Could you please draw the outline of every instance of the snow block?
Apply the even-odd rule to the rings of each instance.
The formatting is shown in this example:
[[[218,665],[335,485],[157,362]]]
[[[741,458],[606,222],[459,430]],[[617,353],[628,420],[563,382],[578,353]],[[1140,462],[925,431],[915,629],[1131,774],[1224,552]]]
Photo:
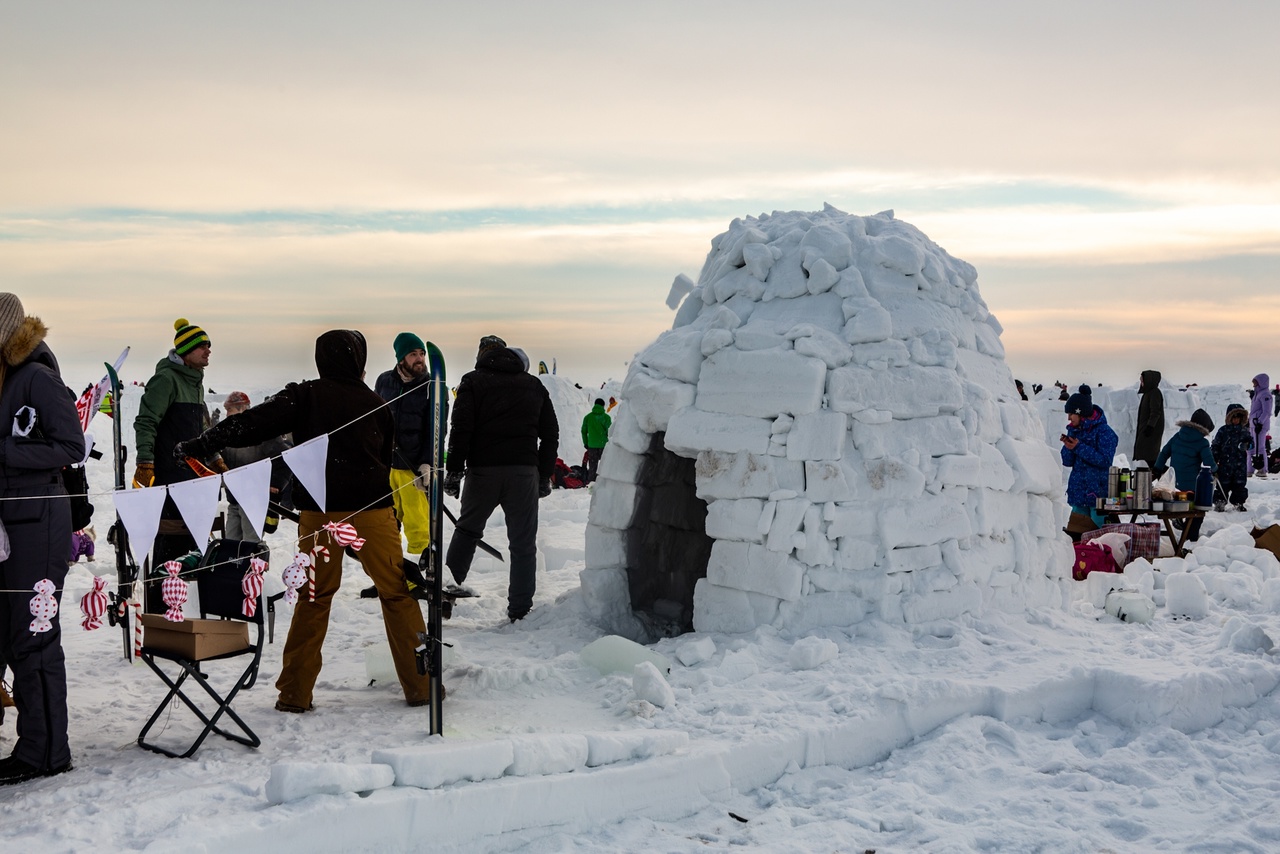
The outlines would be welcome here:
[[[1180,573],[1168,576],[1165,580],[1165,607],[1169,614],[1197,619],[1208,617],[1209,607],[1209,598],[1204,584],[1197,573]]]
[[[1052,494],[1062,491],[1062,469],[1061,462],[1042,440],[1025,441],[1006,436],[995,445],[1015,474],[1014,491],[1038,494]]]
[[[601,528],[609,528],[621,531],[629,527],[636,508],[637,486],[633,483],[610,480],[601,478],[594,484],[588,518],[588,523]]]
[[[821,360],[791,352],[743,352],[735,350],[722,350],[708,357],[702,368],[696,396],[696,406],[699,410],[737,416],[774,417],[782,413],[800,414],[817,410],[820,405],[826,377],[826,366]]]
[[[631,483],[636,483],[639,469],[644,460],[643,454],[630,452],[611,440],[603,451],[597,472],[598,478]]]
[[[706,637],[681,643],[676,650],[676,659],[688,668],[711,659],[716,654],[716,646],[713,639]]]
[[[717,585],[705,578],[697,580],[694,593],[694,629],[699,632],[736,634],[748,632],[759,626],[770,623],[777,614],[778,602],[775,598]]]
[[[939,416],[932,418],[917,418],[905,421],[894,420],[883,424],[871,424],[855,418],[851,429],[854,445],[866,460],[871,460],[889,456],[898,456],[910,450],[927,449],[932,455],[963,454],[968,451],[968,438],[963,422],[953,416]]]
[[[620,566],[610,568],[584,569],[579,574],[579,582],[584,608],[594,622],[603,629],[633,640],[646,638],[645,630],[631,611],[630,602],[630,590],[626,569]]]
[[[285,803],[318,794],[340,794],[352,792],[367,792],[393,785],[395,781],[395,771],[387,764],[293,763],[275,763],[271,767],[265,789],[268,802],[274,805]]]
[[[649,730],[636,732],[585,733],[588,746],[587,767],[595,767],[633,760],[641,760],[675,753],[687,749],[690,741],[687,732],[671,730]]]
[[[820,411],[797,415],[787,438],[787,458],[791,460],[838,460],[843,456],[849,419],[845,413],[820,410]]]
[[[687,383],[653,376],[641,370],[629,372],[621,393],[630,407],[641,429],[648,433],[665,432],[672,414],[682,408],[692,405],[696,394],[695,386]]]
[[[760,543],[763,539],[762,534],[759,530],[760,517],[764,507],[764,501],[756,497],[736,500],[727,499],[715,500],[708,503],[708,512],[705,524],[706,534],[716,540],[730,540]]]
[[[675,698],[674,691],[656,667],[651,662],[645,661],[635,665],[632,672],[632,688],[638,699],[649,703],[659,708],[667,708],[675,705]]]
[[[762,594],[778,599],[791,601],[800,598],[804,574],[804,566],[789,558],[787,554],[769,550],[762,546],[750,543],[726,541],[715,541],[708,563],[706,580],[717,586]]]
[[[788,662],[793,670],[812,670],[837,657],[839,653],[839,646],[833,641],[825,638],[813,637],[806,637],[798,640],[793,644],[788,654]]]
[[[493,779],[503,776],[514,760],[513,746],[510,741],[449,743],[433,736],[429,745],[379,750],[373,751],[371,759],[372,763],[390,766],[395,773],[395,785],[429,789],[461,781],[475,781]]]
[[[703,361],[701,349],[702,330],[686,328],[666,331],[655,341],[637,355],[636,361],[658,375],[690,384],[697,384]]]
[[[511,741],[513,759],[506,771],[506,775],[520,777],[566,773],[586,766],[589,753],[587,738],[582,734],[542,734],[514,736]]]
[[[700,451],[743,452],[766,456],[769,446],[771,422],[766,419],[706,412],[694,407],[685,407],[671,417],[665,437],[665,448],[681,456],[695,458]]]
[[[780,488],[777,469],[788,464],[764,454],[706,451],[698,453],[695,468],[697,487],[697,497],[709,501],[720,498],[727,499],[756,497],[765,498]]]
[[[907,546],[919,546],[940,544],[948,540],[968,538],[972,533],[970,521],[963,505],[941,496],[927,495],[915,502],[895,501],[889,502],[880,510],[879,517],[880,540],[886,548],[891,549]]]
[[[928,417],[959,411],[965,405],[962,389],[955,373],[944,368],[913,365],[875,370],[856,365],[831,370],[827,385],[827,392],[832,410],[844,412],[854,412],[867,408],[888,409],[896,420]]]

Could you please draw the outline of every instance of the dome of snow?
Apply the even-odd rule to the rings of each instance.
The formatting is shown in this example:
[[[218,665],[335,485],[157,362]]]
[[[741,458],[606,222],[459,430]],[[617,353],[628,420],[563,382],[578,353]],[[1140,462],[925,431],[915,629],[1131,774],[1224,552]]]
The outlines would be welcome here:
[[[686,630],[744,632],[766,624],[797,633],[821,626],[850,626],[869,616],[915,624],[997,609],[1016,610],[1062,602],[1072,560],[1060,462],[1045,441],[1040,418],[1018,395],[1000,340],[1001,327],[978,293],[976,271],[888,212],[854,217],[828,206],[820,213],[787,212],[735,220],[715,240],[696,284],[678,276],[667,303],[679,306],[672,328],[635,356],[628,373],[591,502],[582,588],[588,610],[607,629],[639,639]]]

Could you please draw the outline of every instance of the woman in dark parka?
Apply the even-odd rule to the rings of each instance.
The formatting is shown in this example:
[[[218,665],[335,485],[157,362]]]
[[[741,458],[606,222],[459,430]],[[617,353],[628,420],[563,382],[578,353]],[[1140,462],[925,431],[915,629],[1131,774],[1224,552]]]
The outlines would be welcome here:
[[[1154,469],[1155,461],[1162,447],[1165,425],[1163,395],[1159,388],[1162,374],[1158,371],[1146,370],[1141,373],[1141,379],[1138,392],[1141,397],[1135,426],[1134,461],[1145,460],[1149,469]]]

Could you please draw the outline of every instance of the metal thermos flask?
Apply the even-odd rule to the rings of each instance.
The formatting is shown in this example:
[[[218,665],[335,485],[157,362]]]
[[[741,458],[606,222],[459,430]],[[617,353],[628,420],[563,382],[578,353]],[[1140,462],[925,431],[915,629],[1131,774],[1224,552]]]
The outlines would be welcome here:
[[[1120,473],[1120,469],[1116,465],[1109,468],[1108,481],[1108,498],[1113,500],[1119,497],[1120,493],[1119,481]]]
[[[1152,494],[1152,473],[1144,464],[1134,471],[1134,507],[1138,509],[1146,509],[1151,506]]]

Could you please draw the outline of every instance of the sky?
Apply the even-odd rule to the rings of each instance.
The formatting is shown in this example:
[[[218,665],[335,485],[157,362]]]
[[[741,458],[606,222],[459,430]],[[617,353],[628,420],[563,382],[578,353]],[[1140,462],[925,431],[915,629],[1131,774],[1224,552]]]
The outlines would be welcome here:
[[[495,333],[588,386],[622,377],[631,358],[672,323],[664,299],[677,273],[696,278],[713,238],[735,218],[780,210],[893,211],[979,270],[979,289],[998,318],[1013,373],[1030,382],[1134,384],[1141,369],[1159,368],[1172,383],[1242,383],[1261,371],[1280,376],[1280,116],[1273,83],[1280,78],[1280,5],[1264,2],[1121,3],[917,2],[585,2],[31,3],[0,0],[0,284],[45,320],[69,385],[87,385],[126,344],[133,349],[124,376],[143,380],[171,345],[173,320],[182,316],[206,328],[213,341],[209,387],[261,386],[314,377],[313,339],[329,327],[359,328],[371,342],[371,374],[392,366],[391,339],[405,329],[441,344],[454,378],[470,366],[478,337]]]

